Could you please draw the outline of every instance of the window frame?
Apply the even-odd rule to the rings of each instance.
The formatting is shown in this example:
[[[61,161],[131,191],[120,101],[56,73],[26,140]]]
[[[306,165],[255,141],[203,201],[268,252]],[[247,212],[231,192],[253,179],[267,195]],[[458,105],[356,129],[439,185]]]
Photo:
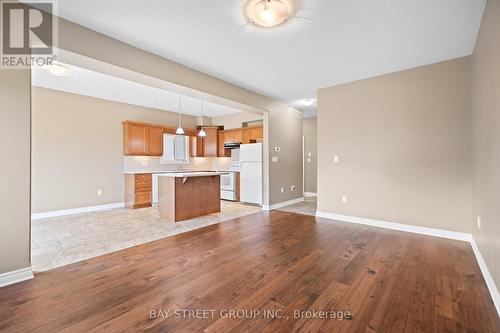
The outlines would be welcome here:
[[[190,137],[186,135],[180,135],[168,133],[164,133],[163,136],[163,143],[165,143],[165,137],[169,137],[170,135],[172,142],[172,146],[174,150],[172,153],[172,158],[174,159],[165,159],[165,149],[164,152],[160,158],[160,164],[186,164],[190,163],[190,147],[189,145],[190,141]],[[176,136],[183,137],[185,141],[185,155],[186,159],[184,160],[175,160],[175,139],[173,138],[178,137]],[[164,145],[164,150],[165,148],[165,144]]]

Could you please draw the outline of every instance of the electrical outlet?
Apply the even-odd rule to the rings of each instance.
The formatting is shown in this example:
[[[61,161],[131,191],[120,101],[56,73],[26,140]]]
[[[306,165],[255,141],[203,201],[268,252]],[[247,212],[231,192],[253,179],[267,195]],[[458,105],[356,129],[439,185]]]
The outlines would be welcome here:
[[[334,163],[338,163],[339,161],[339,157],[340,156],[336,155],[334,157]]]
[[[342,202],[344,203],[348,203],[348,199],[347,195],[343,195],[342,198]]]
[[[280,193],[284,193],[284,188],[282,186],[280,191],[282,192]]]
[[[290,190],[293,192],[295,189],[295,185],[291,185]]]
[[[97,195],[100,196],[104,195],[103,194],[103,193],[102,189],[98,189],[97,191]]]
[[[308,156],[311,157],[312,155],[311,151],[310,153],[309,151]]]
[[[482,217],[478,216],[477,215],[476,220],[478,230],[481,230],[481,218]]]

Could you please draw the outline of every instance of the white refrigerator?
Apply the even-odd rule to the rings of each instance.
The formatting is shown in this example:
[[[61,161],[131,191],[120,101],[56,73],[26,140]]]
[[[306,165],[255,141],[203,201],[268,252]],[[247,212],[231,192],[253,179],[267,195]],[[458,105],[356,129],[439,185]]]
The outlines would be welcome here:
[[[262,205],[263,197],[263,152],[262,143],[255,143],[251,144],[244,144],[240,145],[240,202],[247,203]]]

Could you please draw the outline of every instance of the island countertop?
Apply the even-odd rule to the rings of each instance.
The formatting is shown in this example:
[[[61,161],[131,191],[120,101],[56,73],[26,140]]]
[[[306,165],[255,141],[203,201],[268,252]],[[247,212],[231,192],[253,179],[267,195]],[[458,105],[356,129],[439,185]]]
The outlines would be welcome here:
[[[176,172],[160,174],[159,173],[158,177],[171,177],[178,178],[197,177],[218,176],[225,174],[227,174],[230,172],[225,172],[221,171],[213,172],[209,171],[211,172]]]

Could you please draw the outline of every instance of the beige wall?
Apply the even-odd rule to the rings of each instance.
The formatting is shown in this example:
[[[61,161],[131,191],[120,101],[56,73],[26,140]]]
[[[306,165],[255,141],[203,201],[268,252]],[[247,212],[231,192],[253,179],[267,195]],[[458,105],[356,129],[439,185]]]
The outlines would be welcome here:
[[[303,196],[303,171],[302,148],[302,119],[290,116],[286,105],[278,105],[273,108],[273,112],[269,112],[269,126],[270,130],[269,137],[269,152],[270,156],[278,156],[278,162],[270,162],[269,168],[270,172],[269,187],[269,196],[270,204],[274,204],[298,198]],[[295,189],[293,192],[289,189],[291,185],[295,185]],[[280,152],[275,152],[274,147],[280,147]],[[284,187],[284,194],[279,190]]]
[[[243,122],[253,121],[258,120],[262,120],[264,116],[248,112],[240,112],[222,116],[212,118],[212,125],[222,126],[226,129],[241,128]]]
[[[0,163],[0,172],[2,176],[0,196],[0,274],[30,266],[30,83],[30,70],[0,70],[0,114],[1,118],[0,125],[0,151],[2,151],[2,163]]]
[[[288,107],[286,103],[277,101],[176,63],[148,52],[63,19],[59,19],[59,47],[66,50],[164,80],[261,109],[270,113],[268,121],[264,123],[270,127],[263,130],[270,132],[269,141],[265,140],[265,145],[273,146],[278,144],[282,146],[282,150],[286,161],[291,162],[291,165],[280,163],[268,164],[264,166],[265,188],[269,187],[269,195],[264,192],[264,202],[273,204],[279,202],[284,198],[293,198],[303,195],[301,190],[283,195],[276,194],[279,190],[279,184],[302,184],[302,172],[301,145],[296,143],[301,140],[301,121],[288,119],[286,111]],[[291,124],[294,129],[299,127],[299,131],[289,132]],[[272,151],[269,148],[268,155],[264,157],[266,163]],[[290,172],[290,168],[298,166],[296,170]],[[281,121],[280,116],[286,118]]]
[[[123,201],[123,177],[122,172],[124,168],[122,135],[122,121],[131,120],[176,126],[178,117],[176,113],[142,107],[42,88],[33,87],[32,96],[33,131],[32,212],[36,213],[121,202]],[[183,127],[194,128],[196,124],[195,117],[182,115]],[[97,189],[103,189],[103,196],[97,196]]]
[[[347,215],[464,232],[470,232],[471,209],[470,204],[469,131],[469,57],[439,63],[319,90],[318,107],[318,210]],[[348,203],[342,203],[342,195],[348,195]],[[339,155],[339,163],[333,163],[335,153]]]
[[[497,285],[500,286],[500,159],[500,2],[489,0],[487,4],[475,50],[472,57],[471,72],[472,103],[471,107],[472,139],[472,170],[473,224],[472,228],[474,237]],[[482,226],[480,231],[476,223],[476,216],[480,216]]]
[[[317,117],[307,118],[303,119],[303,126],[304,148],[304,192],[315,193],[317,192]]]

